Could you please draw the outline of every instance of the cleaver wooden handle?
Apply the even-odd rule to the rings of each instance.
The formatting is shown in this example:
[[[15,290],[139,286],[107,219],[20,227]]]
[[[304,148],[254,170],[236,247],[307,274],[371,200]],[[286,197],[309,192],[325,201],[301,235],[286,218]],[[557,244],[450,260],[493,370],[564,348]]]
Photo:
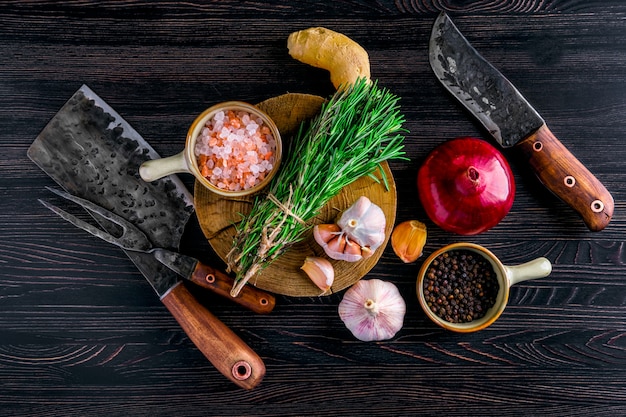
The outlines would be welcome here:
[[[195,345],[214,366],[219,371],[238,386],[247,389],[252,389],[260,383],[265,374],[265,366],[261,358],[242,340],[229,328],[195,299],[183,284],[179,283],[163,296],[161,300]]]
[[[267,314],[271,312],[275,305],[275,297],[272,295],[250,285],[244,286],[237,297],[232,297],[230,293],[234,283],[234,279],[222,272],[201,262],[198,262],[190,278],[191,281],[197,285],[208,289],[245,307],[259,314]]]
[[[602,184],[554,135],[545,124],[532,135],[516,144],[524,153],[534,171],[542,183],[551,191],[574,209],[582,218],[590,231],[599,231],[605,228],[610,221],[613,214],[614,204],[613,197]]]

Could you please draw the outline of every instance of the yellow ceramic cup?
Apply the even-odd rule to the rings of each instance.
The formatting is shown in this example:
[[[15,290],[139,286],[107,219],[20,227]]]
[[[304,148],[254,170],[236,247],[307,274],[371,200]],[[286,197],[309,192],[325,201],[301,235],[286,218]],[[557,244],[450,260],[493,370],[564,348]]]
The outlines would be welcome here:
[[[427,316],[435,323],[448,330],[464,333],[473,332],[484,329],[497,320],[504,310],[508,302],[510,286],[523,281],[545,277],[551,273],[552,267],[548,259],[541,257],[523,264],[514,266],[506,266],[491,252],[480,245],[462,242],[448,245],[436,251],[427,258],[419,271],[416,288],[419,302]],[[424,277],[432,261],[441,254],[452,250],[467,250],[478,254],[486,259],[492,266],[498,281],[499,289],[494,306],[486,311],[484,316],[467,323],[452,323],[441,318],[432,311],[428,306],[424,295],[423,286]]]
[[[265,187],[271,180],[278,170],[282,156],[282,143],[280,133],[272,119],[265,113],[253,105],[239,101],[229,101],[212,106],[199,115],[192,124],[188,131],[184,150],[178,154],[165,158],[151,160],[143,163],[139,170],[140,175],[144,181],[150,182],[171,174],[180,173],[190,173],[206,188],[220,195],[228,197],[237,197],[254,193]],[[213,184],[201,174],[194,151],[197,139],[205,125],[218,111],[229,111],[243,111],[262,119],[265,125],[269,127],[276,142],[273,167],[261,182],[246,190],[232,191],[222,189]]]

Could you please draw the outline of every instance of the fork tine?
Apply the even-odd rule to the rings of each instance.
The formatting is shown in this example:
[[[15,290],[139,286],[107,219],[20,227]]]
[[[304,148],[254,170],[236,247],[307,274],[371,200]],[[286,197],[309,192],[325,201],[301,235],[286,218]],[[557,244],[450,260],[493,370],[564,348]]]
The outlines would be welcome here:
[[[51,205],[40,200],[43,204],[66,220],[92,234],[118,246],[131,250],[145,250],[150,249],[152,245],[146,235],[133,224],[122,217],[104,208],[89,201],[60,190],[49,187],[45,188],[61,197],[77,204],[89,211],[122,227],[123,231],[121,236],[118,238],[95,227],[58,208]],[[108,239],[103,237],[106,233],[109,237]],[[79,222],[79,225],[72,220]]]
[[[124,219],[110,211],[89,201],[73,195],[64,191],[60,190],[51,187],[45,186],[48,190],[67,200],[71,201],[96,214],[110,221],[119,225],[125,229],[129,228],[128,227],[128,221]]]
[[[90,224],[67,212],[54,205],[40,199],[38,201],[43,205],[58,215],[65,220],[77,227],[97,237],[117,246],[124,247],[121,240],[110,234]]]

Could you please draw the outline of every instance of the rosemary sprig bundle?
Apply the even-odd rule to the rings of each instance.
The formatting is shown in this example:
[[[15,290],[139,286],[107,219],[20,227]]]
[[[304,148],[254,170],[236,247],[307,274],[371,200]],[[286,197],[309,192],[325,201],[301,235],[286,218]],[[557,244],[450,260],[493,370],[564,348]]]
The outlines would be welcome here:
[[[372,175],[377,168],[386,180],[380,165],[384,161],[403,157],[403,128],[404,118],[399,111],[398,98],[387,90],[378,87],[377,82],[371,82],[363,78],[348,88],[337,91],[322,107],[320,113],[309,122],[304,122],[292,142],[286,159],[277,175],[268,186],[268,195],[256,197],[251,211],[237,226],[232,248],[227,257],[228,269],[236,273],[235,284],[231,292],[234,297],[249,280],[295,243],[303,239],[306,231],[313,225],[306,223],[317,215],[330,199],[339,193],[342,188],[365,175]]]

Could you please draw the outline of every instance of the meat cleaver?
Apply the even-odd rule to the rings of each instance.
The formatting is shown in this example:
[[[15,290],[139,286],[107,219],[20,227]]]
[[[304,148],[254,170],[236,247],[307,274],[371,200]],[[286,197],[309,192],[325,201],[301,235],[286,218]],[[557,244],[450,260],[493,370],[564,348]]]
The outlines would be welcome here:
[[[82,86],[51,120],[28,149],[28,157],[69,193],[93,202],[130,221],[145,233],[155,247],[177,250],[187,221],[194,210],[192,197],[178,177],[172,175],[151,183],[144,182],[138,175],[138,168],[144,161],[159,157],[149,144],[118,114],[106,103],[86,86]],[[251,389],[259,384],[265,373],[264,362],[246,343],[195,299],[182,283],[180,277],[149,254],[125,251],[129,257],[152,286],[164,304],[197,347],[222,374],[242,388]],[[102,227],[115,234],[112,224],[101,222]]]
[[[456,27],[446,13],[442,12],[435,21],[432,31],[429,48],[429,58],[432,69],[440,81],[480,122],[502,147],[514,146],[524,154],[533,170],[543,184],[577,212],[591,231],[599,231],[605,228],[611,220],[614,204],[612,196],[601,183],[554,135],[537,112],[505,77],[476,51]]]

